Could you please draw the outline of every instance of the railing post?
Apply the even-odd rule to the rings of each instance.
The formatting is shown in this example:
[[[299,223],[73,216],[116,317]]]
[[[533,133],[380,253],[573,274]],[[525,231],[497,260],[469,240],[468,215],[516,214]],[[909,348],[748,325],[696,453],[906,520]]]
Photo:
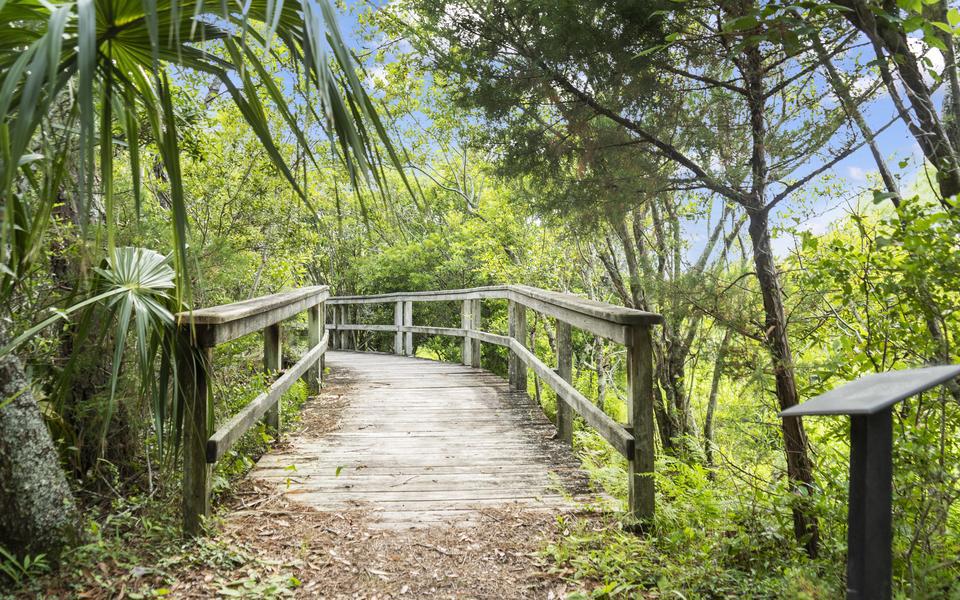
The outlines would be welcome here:
[[[526,319],[526,306],[510,299],[508,307],[508,332],[510,337],[520,342],[521,345],[526,346],[526,336],[527,332]],[[521,358],[509,351],[509,381],[511,389],[527,392],[527,372],[526,365]]]
[[[191,537],[201,534],[204,519],[210,515],[210,503],[212,466],[206,460],[206,445],[211,429],[211,417],[208,413],[208,399],[210,391],[209,371],[212,367],[213,348],[197,348],[192,342],[190,328],[184,328],[181,332],[181,339],[178,345],[178,370],[177,375],[179,390],[184,405],[182,507],[183,527],[184,535]]]
[[[307,312],[308,318],[308,340],[310,349],[314,348],[319,343],[322,338],[325,326],[324,303],[321,303],[316,306],[309,308]],[[318,393],[320,389],[324,364],[323,355],[315,364],[309,368],[305,375],[305,381],[310,392],[314,393]]]
[[[355,350],[354,337],[354,332],[351,330],[344,330],[341,335],[341,347],[346,350]],[[351,315],[351,305],[341,305],[341,324],[349,324],[353,322],[353,319]]]
[[[333,304],[331,312],[331,323],[332,327],[331,344],[331,348],[335,350],[340,350],[341,348],[340,340],[341,330],[339,329],[340,319],[340,305]]]
[[[403,326],[413,326],[413,301],[405,301],[403,311]],[[414,356],[413,337],[413,333],[409,331],[404,333],[404,354],[408,356]]]
[[[461,320],[461,326],[465,331],[462,347],[462,363],[467,366],[480,367],[480,340],[472,339],[467,335],[471,330],[479,330],[481,325],[481,304],[479,299],[470,299],[462,301]]]
[[[558,363],[557,370],[558,375],[567,382],[572,382],[572,334],[570,324],[556,319],[556,329],[557,359]],[[557,426],[559,438],[571,446],[572,444],[574,412],[568,404],[557,395]]]
[[[282,369],[281,361],[282,353],[281,329],[278,323],[267,327],[263,330],[264,352],[263,364],[265,373],[274,374]],[[280,406],[281,400],[277,399],[276,404],[265,413],[263,419],[272,436],[278,437],[280,432]]]
[[[627,347],[628,413],[634,439],[632,457],[628,456],[629,496],[629,515],[642,523],[650,523],[654,517],[655,505],[654,457],[653,366],[652,342],[649,327],[635,325],[632,329],[631,342]]]
[[[396,330],[394,341],[394,353],[397,355],[404,355],[403,338],[403,333],[400,331],[403,324],[403,314],[404,310],[403,306],[404,302],[398,301],[395,304],[394,319],[394,323]]]

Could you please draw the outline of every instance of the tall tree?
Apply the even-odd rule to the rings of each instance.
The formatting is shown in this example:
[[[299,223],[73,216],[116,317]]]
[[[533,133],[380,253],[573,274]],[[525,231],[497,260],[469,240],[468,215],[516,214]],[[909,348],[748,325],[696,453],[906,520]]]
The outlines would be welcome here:
[[[771,215],[776,207],[856,149],[841,108],[821,105],[812,73],[819,62],[799,41],[790,47],[762,43],[763,25],[753,16],[754,2],[700,2],[670,3],[605,2],[558,5],[536,2],[455,2],[439,0],[414,0],[403,6],[416,12],[421,49],[459,90],[462,104],[484,109],[493,123],[500,124],[506,161],[514,161],[526,146],[519,132],[555,128],[558,119],[575,110],[586,115],[578,123],[596,120],[618,128],[637,151],[669,164],[668,177],[675,185],[710,192],[741,208],[747,216],[754,271],[759,284],[765,319],[758,332],[768,350],[779,407],[785,409],[798,403],[797,385],[784,308],[782,287],[771,237]],[[800,419],[781,420],[787,473],[795,492],[793,511],[795,535],[812,556],[817,553],[818,529],[809,499],[815,488],[806,437]],[[848,38],[827,41],[827,54],[843,51]]]

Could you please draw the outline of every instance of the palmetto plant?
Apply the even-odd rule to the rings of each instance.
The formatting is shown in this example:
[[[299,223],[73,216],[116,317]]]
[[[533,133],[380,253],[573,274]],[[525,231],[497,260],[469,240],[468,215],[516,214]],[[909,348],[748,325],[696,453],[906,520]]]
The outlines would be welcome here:
[[[8,294],[25,267],[36,257],[54,199],[65,186],[74,188],[73,200],[82,219],[89,215],[97,187],[109,231],[113,218],[113,170],[115,131],[125,140],[137,204],[141,196],[139,125],[147,122],[170,182],[176,272],[182,276],[186,259],[185,235],[187,223],[169,70],[174,67],[205,73],[217,78],[227,90],[274,163],[306,201],[306,197],[273,139],[259,92],[266,92],[311,159],[314,155],[288,103],[260,57],[282,43],[313,97],[307,103],[353,173],[367,172],[371,130],[386,141],[385,131],[355,72],[352,60],[327,0],[216,0],[75,0],[63,2],[40,0],[0,0],[0,196],[4,208],[0,243],[0,290]]]
[[[37,406],[14,349],[56,320],[81,315],[73,331],[82,335],[84,326],[111,326],[114,348],[108,411],[112,411],[123,350],[134,337],[141,381],[152,387],[157,434],[163,439],[164,423],[179,423],[175,402],[168,401],[166,379],[175,377],[173,312],[185,305],[188,219],[181,175],[178,123],[172,91],[184,73],[203,73],[226,90],[272,161],[304,201],[310,203],[270,129],[265,97],[301,146],[299,155],[316,164],[306,133],[321,127],[356,182],[378,172],[375,142],[379,138],[395,166],[399,164],[372,103],[363,88],[327,0],[0,0],[0,306],[9,307],[26,289],[27,278],[38,263],[56,203],[70,203],[83,232],[94,219],[106,232],[106,263],[96,271],[85,299],[23,332],[9,331],[9,321],[0,317],[0,366],[5,372],[5,398],[0,398],[0,466],[16,476],[0,493],[0,541],[19,551],[56,550],[64,538],[52,532],[69,526],[70,493]],[[168,183],[173,249],[171,258],[142,249],[114,248],[114,160],[125,160],[132,174],[133,196],[139,211],[142,192],[141,146],[146,139],[155,148]],[[303,95],[297,100],[305,111],[295,111],[267,66],[284,61]],[[35,445],[18,449],[12,440],[29,438]],[[89,254],[96,256],[104,250],[95,246]],[[297,113],[310,115],[304,123]]]
[[[371,172],[371,130],[395,156],[372,103],[355,73],[353,61],[327,0],[219,0],[214,2],[167,0],[0,0],[0,208],[0,301],[8,299],[39,252],[54,204],[66,195],[84,225],[97,199],[107,227],[108,255],[113,251],[114,194],[113,163],[117,148],[122,146],[132,174],[133,194],[139,209],[141,193],[140,126],[146,123],[169,180],[177,294],[185,292],[187,215],[180,170],[178,139],[170,73],[174,68],[209,74],[224,86],[274,163],[304,200],[310,203],[273,138],[261,97],[264,92],[300,143],[303,155],[312,160],[314,155],[304,132],[308,125],[298,121],[262,58],[282,44],[296,68],[309,97],[303,99],[354,177]],[[43,327],[35,327],[9,344],[0,340],[0,356]]]

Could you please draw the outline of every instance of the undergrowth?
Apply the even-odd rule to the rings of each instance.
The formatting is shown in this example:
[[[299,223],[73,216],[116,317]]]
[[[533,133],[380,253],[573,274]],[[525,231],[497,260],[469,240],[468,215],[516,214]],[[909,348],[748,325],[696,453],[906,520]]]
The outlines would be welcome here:
[[[789,497],[775,485],[766,490],[740,490],[740,494],[730,495],[730,482],[718,482],[707,467],[661,457],[657,465],[658,503],[656,521],[640,536],[620,517],[611,514],[599,520],[560,518],[561,535],[542,552],[552,570],[592,591],[570,595],[570,599],[611,598],[744,599],[823,600],[841,597],[843,588],[837,567],[844,559],[828,546],[817,560],[810,560],[795,543],[790,526],[789,504],[784,503],[781,511],[768,511],[771,497]],[[608,494],[626,500],[626,461],[593,432],[577,431],[574,444],[594,483]]]

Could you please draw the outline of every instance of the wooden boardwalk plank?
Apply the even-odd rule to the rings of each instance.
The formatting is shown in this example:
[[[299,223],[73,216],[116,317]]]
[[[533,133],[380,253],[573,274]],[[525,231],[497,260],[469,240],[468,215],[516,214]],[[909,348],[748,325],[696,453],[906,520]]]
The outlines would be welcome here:
[[[251,476],[273,483],[291,499],[324,511],[368,509],[375,522],[389,528],[423,527],[438,523],[476,524],[485,520],[482,511],[493,508],[561,511],[577,507],[573,498],[588,494],[585,477],[569,448],[556,439],[556,430],[528,395],[510,390],[505,380],[478,368],[393,355],[351,352],[329,352],[325,359],[334,377],[349,381],[337,430],[312,438],[291,439],[286,449],[263,456]]]

